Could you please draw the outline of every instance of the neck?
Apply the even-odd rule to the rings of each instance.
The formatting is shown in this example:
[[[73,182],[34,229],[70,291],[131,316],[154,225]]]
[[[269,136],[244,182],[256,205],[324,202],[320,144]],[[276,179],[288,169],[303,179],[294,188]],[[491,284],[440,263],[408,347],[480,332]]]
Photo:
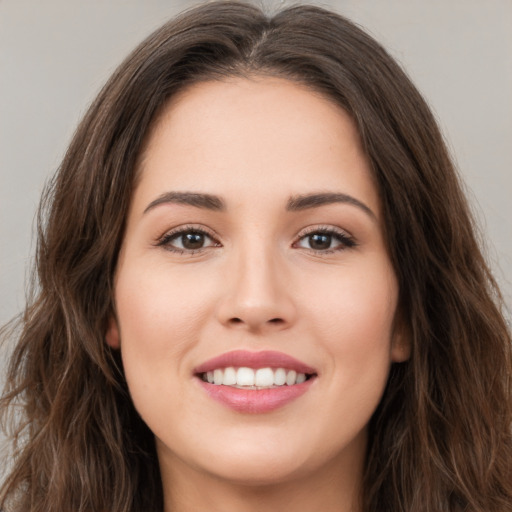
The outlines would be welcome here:
[[[164,493],[164,512],[195,512],[200,509],[212,512],[274,512],[291,509],[295,512],[314,512],[320,510],[324,512],[361,512],[360,500],[363,468],[362,460],[356,461],[352,460],[341,462],[338,458],[318,469],[303,474],[289,477],[282,481],[269,483],[239,482],[228,480],[193,468],[174,458],[170,464],[161,464]]]

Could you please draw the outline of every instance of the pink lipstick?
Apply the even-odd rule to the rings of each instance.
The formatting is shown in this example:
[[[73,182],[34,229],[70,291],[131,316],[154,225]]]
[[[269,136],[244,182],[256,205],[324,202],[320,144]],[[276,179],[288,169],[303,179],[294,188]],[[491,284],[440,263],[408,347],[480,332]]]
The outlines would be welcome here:
[[[255,369],[267,367],[274,368],[287,368],[302,373],[311,374],[316,373],[315,369],[288,355],[277,351],[264,351],[254,352],[243,350],[235,350],[213,358],[199,365],[194,371],[194,373],[202,373],[220,368],[233,367],[246,367]]]
[[[265,351],[253,352],[242,350],[237,350],[220,355],[205,362],[193,370],[203,389],[209,396],[236,411],[244,413],[260,413],[269,412],[281,407],[303,395],[310,387],[317,376],[316,370],[310,366],[284,353],[273,351]]]

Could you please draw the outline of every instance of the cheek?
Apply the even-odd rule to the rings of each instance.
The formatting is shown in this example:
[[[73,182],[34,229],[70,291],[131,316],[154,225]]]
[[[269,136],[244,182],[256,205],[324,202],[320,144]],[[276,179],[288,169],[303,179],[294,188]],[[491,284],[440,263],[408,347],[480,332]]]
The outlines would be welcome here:
[[[395,278],[391,272],[377,263],[375,266],[369,265],[361,269],[347,269],[337,278],[326,279],[322,286],[317,286],[309,296],[314,317],[317,318],[317,329],[321,330],[325,328],[330,332],[328,338],[333,340],[333,347],[343,347],[345,341],[349,344],[355,343],[354,353],[358,353],[358,346],[362,351],[382,345],[389,349],[395,312],[397,303],[398,289]]]
[[[343,284],[335,287],[331,285],[326,286],[317,301],[311,301],[313,309],[311,315],[315,319],[313,325],[323,347],[330,354],[333,385],[340,390],[353,390],[357,401],[361,400],[366,396],[373,402],[379,398],[385,385],[391,362],[392,332],[397,300],[397,285],[391,272],[377,272],[379,266],[375,265],[373,272],[370,267],[367,272],[350,272],[338,281]]]
[[[116,289],[116,304],[119,318],[121,319],[122,341],[126,342],[130,339],[134,339],[146,350],[152,347],[156,350],[166,349],[179,350],[180,341],[187,341],[187,334],[201,323],[201,319],[209,302],[209,292],[203,281],[197,282],[185,272],[178,273],[169,271],[165,266],[148,266],[149,268],[139,268],[132,271],[120,272]]]
[[[198,343],[200,331],[208,315],[209,293],[206,287],[194,286],[193,279],[173,274],[169,270],[156,265],[143,266],[120,269],[116,287],[116,306],[119,323],[121,351],[125,373],[133,399],[136,403],[139,393],[147,389],[172,389],[179,378],[189,374],[186,355]]]

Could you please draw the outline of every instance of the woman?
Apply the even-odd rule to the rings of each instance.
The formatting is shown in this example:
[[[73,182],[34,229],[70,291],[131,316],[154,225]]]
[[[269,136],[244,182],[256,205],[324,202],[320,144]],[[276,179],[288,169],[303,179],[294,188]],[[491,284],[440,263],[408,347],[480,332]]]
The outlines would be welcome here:
[[[479,250],[464,197],[437,126],[425,102],[398,66],[375,41],[342,17],[316,7],[292,7],[268,18],[254,6],[218,1],[192,10],[156,31],[120,66],[83,119],[41,209],[37,265],[39,289],[26,311],[11,362],[3,405],[4,417],[21,402],[24,414],[16,416],[14,466],[2,489],[1,506],[7,510],[39,511],[244,510],[275,509],[361,511],[503,511],[512,509],[511,342],[500,308],[500,294]]]

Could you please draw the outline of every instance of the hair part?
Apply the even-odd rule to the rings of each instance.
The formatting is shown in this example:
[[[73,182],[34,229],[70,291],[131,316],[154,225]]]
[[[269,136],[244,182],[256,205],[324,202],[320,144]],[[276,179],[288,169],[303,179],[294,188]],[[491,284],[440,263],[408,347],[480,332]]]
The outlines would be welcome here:
[[[277,76],[305,85],[343,107],[355,121],[381,198],[387,246],[400,288],[399,315],[412,347],[410,361],[393,365],[383,399],[371,421],[363,498],[364,512],[391,510],[398,512],[501,512],[512,509],[512,363],[510,335],[501,312],[503,302],[477,242],[473,220],[440,131],[426,103],[399,66],[376,41],[343,17],[314,6],[293,6],[269,16],[250,4],[222,1],[196,7],[164,25],[143,42],[120,66],[87,112],[40,206],[36,270],[37,288],[22,317],[1,403],[2,418],[14,420],[15,462],[0,492],[0,509],[33,512],[114,510],[120,512],[163,509],[163,498],[153,436],[134,409],[125,383],[120,356],[104,342],[105,331],[114,312],[113,280],[125,222],[148,134],[166,103],[178,93],[196,82],[234,77]]]

